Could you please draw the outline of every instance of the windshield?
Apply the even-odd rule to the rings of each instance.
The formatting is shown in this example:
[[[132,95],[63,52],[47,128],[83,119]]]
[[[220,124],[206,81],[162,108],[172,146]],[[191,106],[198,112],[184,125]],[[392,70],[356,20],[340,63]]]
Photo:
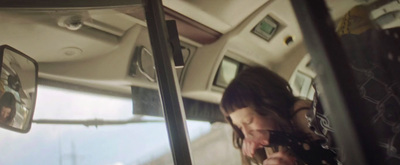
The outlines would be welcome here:
[[[158,94],[158,86],[155,75],[155,70],[151,52],[151,46],[142,6],[139,5],[120,9],[72,10],[1,10],[0,43],[10,45],[34,58],[39,64],[39,76],[41,80],[77,84],[84,88],[114,92],[122,96],[95,93],[80,88],[72,89],[63,85],[57,86],[44,84],[38,85],[36,105],[31,130],[25,134],[17,133],[0,129],[0,164],[14,165],[37,164],[80,165],[145,165],[174,164],[172,156],[166,123],[163,117],[152,117],[147,114],[138,115],[139,108],[135,108],[133,98],[142,96],[132,96],[131,87],[145,88],[154,90]],[[232,131],[227,124],[193,121],[187,120],[188,135],[190,138],[192,158],[195,164],[240,164],[239,151],[234,149],[231,140]],[[159,104],[159,99],[145,100],[151,105]],[[178,75],[184,75],[183,68]],[[188,50],[189,54],[195,52]],[[134,51],[140,49],[144,51]]]
[[[58,124],[33,124],[30,132],[26,134],[16,133],[1,129],[0,132],[0,146],[2,150],[0,158],[0,164],[16,165],[29,164],[45,164],[76,165],[80,164],[91,165],[113,165],[144,164],[163,155],[170,155],[168,136],[163,118],[151,117],[144,116],[140,119],[144,121],[151,120],[156,122],[142,122],[128,124],[114,125],[84,126],[83,124],[69,125],[60,123]],[[110,96],[80,92],[63,89],[47,86],[39,85],[38,90],[36,112],[34,118],[34,122],[41,119],[62,120],[74,120],[76,121],[97,119],[107,121],[123,121],[138,117],[132,114],[132,100],[128,98]],[[210,132],[211,126],[208,122],[187,121],[190,139],[194,140],[199,137]]]

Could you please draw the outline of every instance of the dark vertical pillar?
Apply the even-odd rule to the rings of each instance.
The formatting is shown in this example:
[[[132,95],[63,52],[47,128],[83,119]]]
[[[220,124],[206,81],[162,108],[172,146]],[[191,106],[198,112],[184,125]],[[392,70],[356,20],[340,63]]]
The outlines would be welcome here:
[[[151,42],[156,69],[160,95],[162,101],[162,105],[167,126],[169,137],[174,163],[177,165],[192,165],[189,146],[189,142],[186,129],[185,116],[183,108],[182,97],[181,99],[179,85],[177,79],[172,52],[169,42],[168,32],[164,16],[161,0],[143,0],[146,14],[147,24],[151,41]]]

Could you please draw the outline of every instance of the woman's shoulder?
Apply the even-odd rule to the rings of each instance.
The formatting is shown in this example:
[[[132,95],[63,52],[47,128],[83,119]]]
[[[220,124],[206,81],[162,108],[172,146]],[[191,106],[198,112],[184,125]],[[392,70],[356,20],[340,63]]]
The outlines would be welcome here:
[[[292,122],[296,127],[298,130],[309,135],[312,139],[317,140],[315,139],[320,139],[318,136],[317,137],[311,129],[310,131],[309,122],[306,117],[307,114],[311,111],[312,111],[312,101],[308,100],[298,100],[294,105],[293,109]]]
[[[305,116],[310,110],[311,112],[312,102],[313,101],[300,99],[297,101],[296,101],[293,107],[291,114],[291,119],[294,121],[300,120],[302,123],[304,118],[304,120],[306,119]]]

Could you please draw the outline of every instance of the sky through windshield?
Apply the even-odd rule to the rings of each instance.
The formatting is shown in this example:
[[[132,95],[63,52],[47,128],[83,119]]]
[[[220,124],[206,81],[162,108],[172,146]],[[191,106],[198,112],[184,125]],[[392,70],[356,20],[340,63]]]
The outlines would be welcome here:
[[[76,125],[32,124],[31,130],[26,134],[22,134],[0,129],[0,146],[1,150],[0,159],[0,164],[15,165],[35,164],[70,165],[137,165],[142,164],[163,154],[170,152],[168,136],[164,122],[155,122],[153,123],[141,123],[121,125],[112,125],[95,127],[93,126],[88,127],[81,125]],[[130,99],[85,93],[74,91],[39,85],[34,119],[59,119],[90,120],[94,119],[115,120],[126,120],[132,118],[132,102]],[[208,122],[188,121],[189,136],[192,140],[210,131],[211,126]],[[144,119],[161,119],[163,118],[146,117]]]

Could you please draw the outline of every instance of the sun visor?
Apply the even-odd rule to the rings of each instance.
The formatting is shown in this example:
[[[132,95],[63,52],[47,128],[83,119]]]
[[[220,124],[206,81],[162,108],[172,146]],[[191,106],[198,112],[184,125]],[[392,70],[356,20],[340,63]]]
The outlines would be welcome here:
[[[163,113],[159,94],[157,90],[132,86],[131,89],[132,93],[133,105],[133,114],[138,115],[143,115],[163,117]],[[225,122],[224,118],[222,114],[219,109],[219,105],[202,101],[187,98],[183,98],[184,110],[185,108],[186,119],[191,120],[196,120],[214,122]]]

